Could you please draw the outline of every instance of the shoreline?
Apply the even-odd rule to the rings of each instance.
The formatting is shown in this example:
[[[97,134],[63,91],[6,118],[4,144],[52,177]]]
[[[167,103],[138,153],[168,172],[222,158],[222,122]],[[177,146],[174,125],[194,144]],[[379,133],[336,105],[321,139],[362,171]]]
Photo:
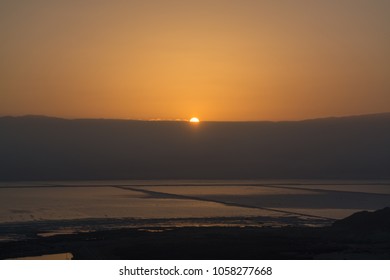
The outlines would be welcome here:
[[[328,226],[319,228],[301,227],[283,227],[279,228],[265,227],[188,227],[174,228],[158,227],[138,229],[120,229],[44,237],[38,237],[26,240],[5,242],[0,242],[0,259],[5,259],[57,254],[67,252],[71,253],[75,260],[82,260],[159,259],[279,259],[338,259],[390,259],[390,233],[384,234],[380,237],[377,232],[364,233],[347,231]]]

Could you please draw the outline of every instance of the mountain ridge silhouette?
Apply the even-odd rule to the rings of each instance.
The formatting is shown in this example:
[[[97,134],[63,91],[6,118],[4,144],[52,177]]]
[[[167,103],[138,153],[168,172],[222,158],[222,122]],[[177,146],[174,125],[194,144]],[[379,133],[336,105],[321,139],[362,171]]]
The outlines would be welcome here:
[[[274,122],[265,121],[253,122],[202,122],[196,125],[183,121],[156,121],[93,119],[65,119],[41,116],[0,117],[0,181],[50,180],[149,179],[322,179],[390,179],[390,113],[326,118],[298,121],[288,121]]]

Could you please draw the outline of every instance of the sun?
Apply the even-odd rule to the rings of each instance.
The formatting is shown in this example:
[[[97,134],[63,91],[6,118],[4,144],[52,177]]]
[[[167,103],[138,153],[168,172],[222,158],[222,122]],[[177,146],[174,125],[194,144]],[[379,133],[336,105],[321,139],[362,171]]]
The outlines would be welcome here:
[[[200,122],[198,118],[194,117],[190,119],[190,122],[193,123],[199,123]]]

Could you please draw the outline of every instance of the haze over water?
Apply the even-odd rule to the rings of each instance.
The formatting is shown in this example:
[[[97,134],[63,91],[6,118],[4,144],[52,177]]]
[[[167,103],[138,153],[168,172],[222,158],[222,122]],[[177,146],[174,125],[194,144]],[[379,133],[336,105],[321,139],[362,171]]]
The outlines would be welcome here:
[[[145,228],[153,227],[202,226],[222,225],[227,226],[280,226],[289,225],[322,226],[327,225],[335,219],[344,218],[357,211],[372,210],[388,206],[390,199],[390,181],[369,181],[365,182],[347,181],[281,181],[159,181],[150,181],[60,182],[0,184],[0,200],[2,207],[0,211],[0,235],[2,239],[25,238],[25,232],[35,231],[38,235],[47,236],[58,234],[126,227]]]

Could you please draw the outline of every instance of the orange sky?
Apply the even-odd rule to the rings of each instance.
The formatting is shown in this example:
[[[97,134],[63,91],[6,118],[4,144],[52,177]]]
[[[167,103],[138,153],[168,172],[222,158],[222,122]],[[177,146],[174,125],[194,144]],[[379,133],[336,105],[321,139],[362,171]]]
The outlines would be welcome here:
[[[14,115],[35,114],[75,118],[184,119],[196,116],[203,120],[290,120],[340,115],[349,115],[390,111],[390,1],[371,0],[325,1],[188,0],[90,1],[27,1],[2,0],[0,4],[0,115]]]

